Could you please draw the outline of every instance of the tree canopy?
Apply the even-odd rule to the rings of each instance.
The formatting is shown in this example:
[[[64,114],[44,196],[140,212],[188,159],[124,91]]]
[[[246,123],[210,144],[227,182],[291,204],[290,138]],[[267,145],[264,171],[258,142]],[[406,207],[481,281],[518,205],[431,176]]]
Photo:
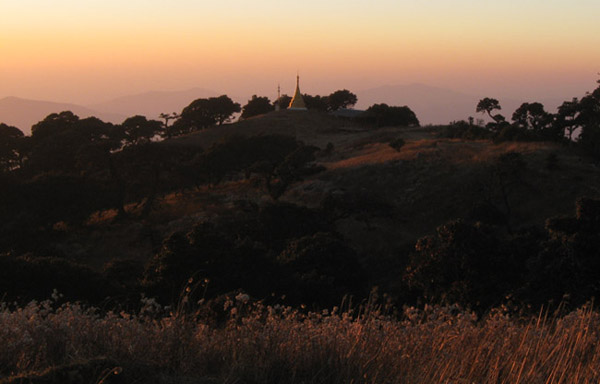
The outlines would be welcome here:
[[[19,144],[24,135],[22,131],[15,127],[0,123],[0,171],[4,171],[9,170],[14,167],[19,158]]]
[[[154,120],[149,120],[144,116],[137,115],[126,119],[122,124],[121,124],[125,138],[126,145],[133,145],[149,141],[163,130],[163,125],[160,121]]]
[[[489,98],[485,98],[480,100],[477,105],[476,112],[481,113],[487,113],[493,120],[497,122],[506,120],[502,115],[492,115],[492,111],[497,110],[501,110],[501,107],[497,99]]]
[[[600,85],[594,91],[588,94],[580,100],[579,107],[579,115],[577,116],[577,120],[582,128],[580,139],[581,143],[585,149],[595,157],[600,158]]]
[[[384,103],[380,104],[375,104],[368,108],[366,112],[367,119],[373,122],[377,127],[390,126],[419,126],[420,123],[415,114],[408,106],[390,106]]]
[[[351,107],[355,105],[357,101],[357,96],[353,93],[348,90],[344,89],[340,90],[334,92],[327,97],[328,107],[328,111],[336,111],[340,109]]]
[[[281,110],[283,110],[287,109],[292,99],[292,97],[286,94],[284,94],[279,97],[279,100],[275,100],[273,103],[273,108],[278,103]]]
[[[260,97],[254,94],[251,99],[243,107],[241,117],[243,119],[267,113],[275,109],[271,103],[268,97]]]
[[[240,104],[234,102],[226,95],[222,95],[218,97],[204,98],[195,100],[182,110],[180,117],[175,123],[172,130],[177,133],[185,133],[203,129],[216,125],[220,125],[231,120],[233,114],[240,112],[241,108]]]

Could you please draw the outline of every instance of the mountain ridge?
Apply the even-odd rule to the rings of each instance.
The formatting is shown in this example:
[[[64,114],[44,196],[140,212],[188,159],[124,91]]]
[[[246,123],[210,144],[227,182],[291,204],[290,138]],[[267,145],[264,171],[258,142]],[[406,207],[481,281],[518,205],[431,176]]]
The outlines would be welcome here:
[[[102,112],[122,114],[126,116],[143,115],[150,119],[158,119],[161,113],[181,112],[182,109],[198,98],[205,98],[218,96],[219,92],[199,87],[196,87],[179,91],[158,91],[154,90],[146,92],[122,96],[108,100],[104,102],[90,105],[88,107]]]
[[[94,116],[99,118],[104,121],[117,124],[122,122],[126,117],[115,113],[103,112],[97,111],[78,104],[29,99],[13,96],[8,96],[0,99],[0,122],[19,128],[28,136],[31,132],[31,127],[35,124],[51,114],[69,110],[81,118]]]
[[[87,105],[28,99],[12,96],[0,99],[0,122],[15,126],[29,134],[31,126],[52,113],[70,110],[82,118],[94,116],[111,123],[120,123],[128,117],[136,115],[143,115],[150,119],[158,119],[161,113],[179,112],[195,99],[218,96],[223,93],[199,87],[178,91],[151,91],[118,97],[99,103]],[[514,111],[524,102],[540,101],[549,112],[554,112],[563,101],[556,99],[520,100],[492,95],[476,95],[450,89],[419,83],[386,84],[356,92],[358,98],[357,109],[365,109],[374,104],[384,103],[399,106],[406,105],[414,111],[422,125],[433,124],[447,124],[452,121],[465,120],[470,116],[486,121],[486,116],[475,111],[478,101],[484,97],[493,97],[498,99],[503,110],[498,111],[510,120]],[[234,100],[243,104],[248,98],[229,96]]]

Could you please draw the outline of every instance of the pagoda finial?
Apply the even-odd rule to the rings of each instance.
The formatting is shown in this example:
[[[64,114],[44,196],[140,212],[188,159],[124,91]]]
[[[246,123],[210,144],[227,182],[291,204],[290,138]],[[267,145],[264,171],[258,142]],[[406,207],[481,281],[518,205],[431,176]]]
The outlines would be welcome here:
[[[299,86],[299,71],[297,71],[297,82],[295,92],[293,97],[289,105],[288,109],[293,110],[307,110],[306,106],[303,99]]]
[[[279,111],[281,107],[280,105],[281,99],[280,85],[278,82],[277,95],[277,100],[275,104],[275,110],[278,111]]]

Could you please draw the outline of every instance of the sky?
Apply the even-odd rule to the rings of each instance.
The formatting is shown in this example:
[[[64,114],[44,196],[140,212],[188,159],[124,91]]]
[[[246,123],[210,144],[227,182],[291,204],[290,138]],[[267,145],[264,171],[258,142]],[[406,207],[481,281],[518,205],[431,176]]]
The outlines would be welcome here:
[[[300,73],[303,93],[326,94],[344,88],[356,91],[380,86],[419,83],[485,96],[531,99],[553,97],[566,100],[594,89],[600,72],[600,1],[592,0],[284,0],[0,0],[0,97],[13,96],[43,100],[91,104],[121,96],[156,90],[182,90],[199,87],[234,95],[259,94],[274,97],[279,82],[284,93],[293,93],[296,73]]]

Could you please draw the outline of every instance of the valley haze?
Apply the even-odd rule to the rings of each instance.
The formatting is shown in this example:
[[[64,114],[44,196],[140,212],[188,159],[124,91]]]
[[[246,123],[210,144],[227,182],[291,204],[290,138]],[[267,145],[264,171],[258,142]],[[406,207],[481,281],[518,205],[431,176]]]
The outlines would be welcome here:
[[[145,116],[149,119],[158,119],[161,113],[180,113],[182,109],[198,98],[214,97],[224,93],[197,87],[179,91],[153,91],[117,97],[103,102],[85,105],[52,101],[31,100],[17,97],[7,97],[0,99],[0,121],[19,128],[26,134],[30,134],[32,125],[42,120],[49,114],[70,110],[81,118],[95,116],[104,121],[119,124],[129,117],[137,115]],[[388,85],[356,91],[358,99],[355,109],[366,109],[373,104],[380,103],[400,106],[407,105],[414,111],[422,124],[447,124],[452,121],[465,120],[471,115],[476,119],[487,119],[484,115],[475,112],[476,103],[484,97],[495,97],[488,95],[475,95],[423,84],[415,83],[403,85]],[[509,117],[522,102],[541,101],[549,112],[554,112],[563,99],[555,98],[544,98],[537,100],[518,100],[510,98],[500,98],[500,102],[503,107],[502,113]],[[233,94],[229,96],[235,101],[243,105],[250,99],[252,95],[242,96]],[[276,98],[276,90],[267,95],[273,102]],[[294,93],[291,89],[281,93],[288,94]],[[314,94],[309,88],[303,92]],[[571,99],[570,94],[564,100]]]

